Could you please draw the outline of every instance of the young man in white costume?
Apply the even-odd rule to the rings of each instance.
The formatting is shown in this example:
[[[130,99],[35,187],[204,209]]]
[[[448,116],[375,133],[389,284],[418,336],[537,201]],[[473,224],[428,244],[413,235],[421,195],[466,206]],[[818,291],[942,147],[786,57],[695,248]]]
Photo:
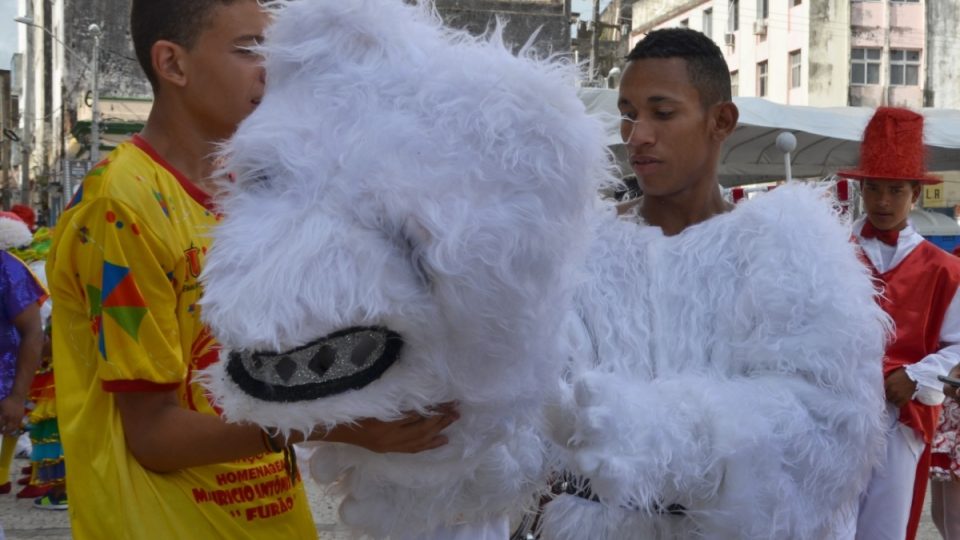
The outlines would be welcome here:
[[[587,281],[580,291],[578,317],[573,319],[573,361],[560,393],[566,399],[550,411],[562,467],[581,480],[547,505],[543,521],[544,539],[561,540],[832,538],[852,536],[856,501],[881,448],[882,382],[878,367],[883,351],[886,319],[876,302],[869,274],[858,260],[848,232],[821,189],[789,184],[734,207],[722,199],[716,172],[723,142],[737,125],[738,110],[731,100],[729,72],[719,48],[702,34],[685,28],[650,32],[629,55],[620,88],[621,132],[644,196],[619,219],[599,223]]]
[[[868,489],[861,499],[856,538],[864,540],[896,540],[914,538],[922,511],[931,459],[930,444],[936,430],[943,399],[942,384],[936,377],[945,374],[960,361],[960,259],[924,239],[913,227],[908,218],[913,205],[920,197],[922,185],[941,183],[940,179],[927,174],[924,167],[923,116],[907,109],[884,107],[877,109],[865,132],[858,169],[839,171],[839,175],[860,181],[866,216],[854,223],[853,230],[870,269],[885,289],[881,304],[895,322],[897,334],[886,350],[883,363],[886,410],[883,421],[887,429],[885,458],[872,475]],[[943,503],[935,490],[937,507]]]

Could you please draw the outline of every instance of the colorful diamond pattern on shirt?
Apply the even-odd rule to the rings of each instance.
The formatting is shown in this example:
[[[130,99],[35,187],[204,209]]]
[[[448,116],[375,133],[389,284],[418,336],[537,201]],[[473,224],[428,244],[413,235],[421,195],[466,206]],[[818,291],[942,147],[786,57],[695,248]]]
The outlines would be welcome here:
[[[160,206],[166,217],[170,217],[168,204],[166,200],[163,195],[156,191],[153,192],[153,193]]]
[[[65,209],[65,211],[71,209],[82,201],[83,195],[83,184],[81,183]]]
[[[101,301],[102,311],[113,320],[129,335],[137,341],[140,324],[147,312],[146,304],[131,274],[129,268],[105,262],[104,267],[102,281]]]
[[[110,163],[110,159],[104,159],[95,165],[87,174],[87,176],[100,176],[106,171],[107,167]]]
[[[86,292],[90,308],[89,315],[91,322],[91,332],[98,337],[98,349],[102,357],[106,360],[105,341],[102,332],[102,317],[101,294],[101,289],[91,285],[86,285]]]

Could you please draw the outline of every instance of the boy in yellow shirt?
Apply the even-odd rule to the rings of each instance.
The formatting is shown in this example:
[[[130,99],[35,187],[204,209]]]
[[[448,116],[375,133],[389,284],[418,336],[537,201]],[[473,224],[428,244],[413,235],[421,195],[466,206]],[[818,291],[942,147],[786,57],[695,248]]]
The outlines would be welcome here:
[[[254,426],[225,423],[196,380],[196,373],[217,360],[217,343],[201,322],[198,303],[202,291],[198,280],[218,215],[211,201],[214,150],[258,104],[266,86],[259,56],[249,49],[260,42],[269,17],[255,0],[133,0],[131,32],[137,55],[154,90],[155,101],[143,132],[117,148],[91,171],[59,222],[46,269],[54,299],[53,344],[60,429],[68,467],[67,480],[73,538],[316,538],[316,531],[290,448],[282,441]],[[370,420],[324,432],[296,434],[295,438],[351,443],[376,451],[418,452],[445,444],[441,431],[458,416],[449,406],[441,406],[437,415],[424,418],[412,414],[393,422]]]

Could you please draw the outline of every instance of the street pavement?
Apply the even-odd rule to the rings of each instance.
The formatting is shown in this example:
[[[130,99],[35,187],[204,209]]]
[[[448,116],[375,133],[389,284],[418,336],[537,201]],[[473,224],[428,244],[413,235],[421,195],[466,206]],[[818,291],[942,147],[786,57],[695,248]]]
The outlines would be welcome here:
[[[18,499],[14,496],[19,487],[14,483],[14,490],[10,494],[0,495],[0,523],[8,540],[42,539],[47,540],[71,540],[68,515],[66,511],[41,510],[33,508],[31,500]],[[316,524],[322,540],[346,540],[350,537],[345,527],[338,523],[336,507],[339,502],[333,497],[326,495],[321,488],[306,478],[305,483]],[[929,504],[916,540],[939,540],[940,537],[929,518]],[[22,459],[15,459],[12,469],[11,480],[15,483],[20,471],[28,462]]]

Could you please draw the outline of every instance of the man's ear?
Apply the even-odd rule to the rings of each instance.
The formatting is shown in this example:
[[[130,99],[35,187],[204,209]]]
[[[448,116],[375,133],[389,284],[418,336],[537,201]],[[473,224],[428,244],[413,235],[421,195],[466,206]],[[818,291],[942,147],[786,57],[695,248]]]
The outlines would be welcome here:
[[[182,46],[167,40],[158,40],[151,48],[151,59],[154,72],[158,82],[164,82],[180,87],[185,86],[187,82],[185,63],[186,50]]]
[[[731,101],[725,101],[713,105],[710,110],[712,117],[712,129],[714,138],[722,142],[736,129],[739,118],[739,111],[736,105]]]
[[[915,205],[919,199],[922,192],[923,186],[918,182],[912,182],[912,201]]]

